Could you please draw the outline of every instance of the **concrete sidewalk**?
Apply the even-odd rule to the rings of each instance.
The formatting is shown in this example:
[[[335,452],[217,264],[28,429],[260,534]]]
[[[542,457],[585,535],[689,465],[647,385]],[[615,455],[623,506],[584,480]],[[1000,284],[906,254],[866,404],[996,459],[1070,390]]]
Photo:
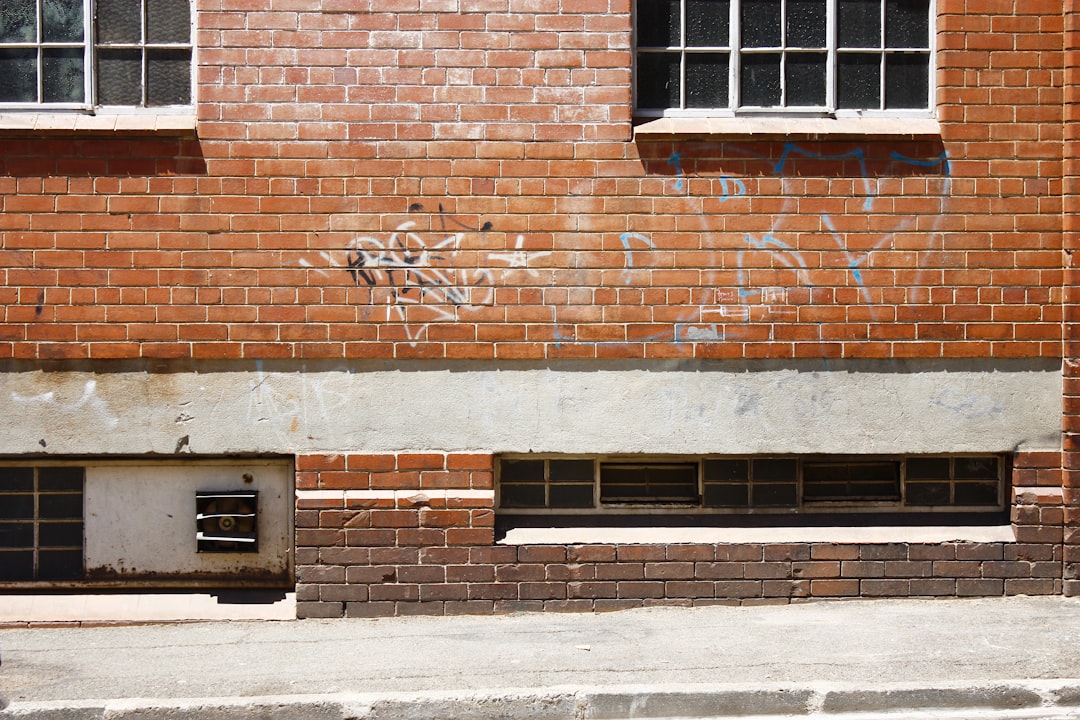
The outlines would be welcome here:
[[[768,716],[868,718],[1080,718],[1080,599],[1015,597],[965,600],[870,600],[749,607],[653,608],[592,615],[525,614],[508,616],[216,622],[111,627],[6,629],[0,632],[0,693],[10,704],[0,717],[43,718],[361,718],[641,718]]]

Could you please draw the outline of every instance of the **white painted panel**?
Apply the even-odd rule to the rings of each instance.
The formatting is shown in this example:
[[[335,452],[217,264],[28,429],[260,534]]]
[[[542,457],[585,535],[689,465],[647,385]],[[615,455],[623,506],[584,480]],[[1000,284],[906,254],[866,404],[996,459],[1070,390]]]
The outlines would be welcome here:
[[[228,581],[290,579],[291,567],[293,498],[292,463],[264,461],[220,462],[178,462],[172,459],[160,463],[148,462],[87,466],[84,503],[85,531],[85,559],[88,580],[147,578],[157,580],[199,580],[215,576]],[[240,491],[259,491],[259,553],[196,553],[195,491]]]

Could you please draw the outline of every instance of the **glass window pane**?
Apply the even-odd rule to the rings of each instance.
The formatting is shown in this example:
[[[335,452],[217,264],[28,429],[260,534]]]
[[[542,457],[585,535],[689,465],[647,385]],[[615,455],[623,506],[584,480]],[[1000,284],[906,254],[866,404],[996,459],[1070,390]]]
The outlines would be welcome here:
[[[749,484],[709,484],[705,486],[703,502],[706,507],[746,507],[749,503]]]
[[[147,50],[147,105],[152,106],[183,105],[190,103],[191,65],[191,56],[188,50]]]
[[[147,36],[148,42],[159,43],[189,43],[191,23],[189,3],[185,0],[147,0]]]
[[[3,0],[0,4],[0,42],[36,42],[36,23],[35,0]]]
[[[83,547],[83,524],[79,522],[69,522],[67,523],[41,523],[39,527],[39,547]]]
[[[593,508],[593,485],[589,484],[566,485],[550,485],[550,508]]]
[[[686,0],[686,13],[687,45],[698,47],[727,47],[729,43],[729,31],[730,9],[729,0]]]
[[[837,99],[838,107],[846,109],[880,109],[880,55],[842,54],[838,57],[837,80]]]
[[[9,49],[0,51],[0,102],[37,102],[37,67],[36,52],[32,49]]]
[[[826,5],[825,0],[788,0],[786,36],[788,46],[802,48],[824,48],[826,44]]]
[[[99,50],[98,55],[98,71],[97,84],[98,101],[104,105],[142,105],[141,52],[137,50]]]
[[[954,492],[955,505],[996,505],[998,501],[998,482],[960,482],[955,485]]]
[[[740,75],[741,106],[771,107],[780,105],[781,99],[780,64],[781,55],[777,54],[745,54],[740,57],[742,65]]]
[[[33,519],[35,514],[34,505],[34,496],[31,494],[5,494],[0,496],[0,519]]]
[[[771,458],[773,459],[761,459],[753,461],[753,474],[755,482],[775,480],[795,480],[797,471],[797,461],[792,459]]]
[[[82,50],[74,48],[64,48],[60,49],[43,49],[43,70],[42,89],[44,102],[83,102],[85,93],[84,84],[84,59]]]
[[[141,8],[138,0],[97,0],[96,23],[98,43],[140,43],[142,38],[141,27]]]
[[[638,13],[637,22],[637,42],[639,47],[668,47],[680,45],[680,28],[681,24],[679,0],[639,0],[637,8]]]
[[[929,0],[886,0],[886,46],[893,48],[929,48]]]
[[[793,483],[785,483],[783,484],[754,484],[752,488],[752,499],[751,504],[758,507],[763,506],[797,506],[797,485]]]
[[[14,552],[10,551],[0,551],[0,580],[16,581],[21,580],[32,580],[34,575],[34,563],[32,550]]]
[[[886,74],[886,108],[928,108],[929,78],[929,56],[924,54],[892,54],[886,56],[885,62]]]
[[[740,16],[741,32],[741,47],[779,47],[781,40],[781,9],[780,0],[742,0]]]
[[[706,482],[723,482],[744,481],[748,479],[749,462],[744,459],[734,459],[730,460],[706,460],[704,464],[704,477]]]
[[[986,457],[964,457],[955,459],[956,479],[998,479],[998,458],[991,456]]]
[[[950,462],[948,458],[909,458],[906,463],[906,476],[908,480],[946,480],[950,479],[949,466]]]
[[[538,484],[511,484],[503,483],[500,488],[500,505],[505,508],[532,508],[545,506],[545,487],[542,483]]]
[[[728,54],[688,54],[686,61],[686,103],[688,108],[726,108],[728,104]]]
[[[944,482],[939,483],[927,482],[915,482],[906,484],[906,505],[913,506],[948,505],[950,501],[950,491],[949,484]]]
[[[501,460],[500,465],[500,479],[504,482],[544,482],[544,460]]]
[[[656,108],[661,109],[681,107],[680,94],[680,70],[679,55],[672,53],[643,53],[638,55],[638,81],[637,88],[639,108]]]
[[[82,519],[83,505],[81,494],[41,494],[38,500],[39,507],[38,514],[39,518],[56,519]]]
[[[45,492],[70,490],[81,491],[83,487],[83,467],[42,467],[38,469],[39,479],[39,489]]]
[[[550,460],[549,476],[552,483],[573,482],[585,482],[592,483],[594,479],[594,464],[592,460]]]
[[[29,467],[0,467],[0,492],[33,492],[34,488],[33,479],[33,468]]]
[[[0,548],[32,548],[34,544],[34,524],[30,522],[0,522]],[[29,518],[33,518],[32,498]]]
[[[84,35],[83,0],[43,0],[42,7],[43,33],[43,39],[48,42],[82,42]]]
[[[791,106],[824,106],[826,101],[827,56],[823,54],[788,54],[786,61],[786,105]]]
[[[38,555],[38,568],[37,579],[46,580],[63,580],[80,579],[83,574],[82,550],[41,550]]]
[[[881,44],[881,21],[879,0],[838,0],[838,36],[839,46],[843,48],[879,48]]]

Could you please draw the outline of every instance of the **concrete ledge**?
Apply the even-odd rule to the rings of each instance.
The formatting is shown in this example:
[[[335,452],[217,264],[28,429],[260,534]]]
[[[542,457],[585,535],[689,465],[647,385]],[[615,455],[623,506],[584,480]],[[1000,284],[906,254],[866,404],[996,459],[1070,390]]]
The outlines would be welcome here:
[[[790,717],[854,720],[862,718],[948,718],[1031,719],[1077,718],[1075,699],[1080,696],[1080,679],[1048,681],[1014,681],[981,685],[886,685],[858,688],[823,684],[760,686],[629,686],[605,688],[571,687],[440,693],[436,692],[368,694],[298,695],[194,699],[135,699],[71,702],[15,703],[6,708],[4,717],[25,720],[132,720],[144,718],[197,719],[212,717],[227,720],[258,718],[271,720],[418,720],[439,717],[467,720],[527,719],[532,720],[610,720],[629,718],[767,718]]]
[[[1011,525],[998,526],[879,526],[833,527],[588,527],[512,528],[499,543],[505,545],[670,544],[811,543],[853,544],[903,543],[932,544],[955,542],[988,543],[1016,541]],[[781,515],[776,521],[784,522]]]

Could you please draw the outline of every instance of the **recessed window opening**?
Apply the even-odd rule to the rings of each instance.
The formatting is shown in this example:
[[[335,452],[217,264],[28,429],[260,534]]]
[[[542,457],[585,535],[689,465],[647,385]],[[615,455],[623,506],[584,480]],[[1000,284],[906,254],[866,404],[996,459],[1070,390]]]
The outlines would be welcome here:
[[[4,0],[0,5],[0,105],[13,108],[84,109],[95,106],[145,108],[190,105],[192,96],[192,17],[190,0]]]
[[[949,456],[724,456],[637,458],[613,456],[577,457],[501,457],[497,467],[498,508],[516,513],[652,513],[675,512],[730,514],[744,513],[961,512],[994,512],[1004,509],[1008,458],[998,455]]]
[[[0,467],[0,581],[40,580],[69,580],[83,578],[83,502],[84,468],[69,466],[17,467]]]
[[[887,113],[930,109],[933,0],[636,0],[636,105],[641,115],[650,116],[708,111],[744,112]]]

